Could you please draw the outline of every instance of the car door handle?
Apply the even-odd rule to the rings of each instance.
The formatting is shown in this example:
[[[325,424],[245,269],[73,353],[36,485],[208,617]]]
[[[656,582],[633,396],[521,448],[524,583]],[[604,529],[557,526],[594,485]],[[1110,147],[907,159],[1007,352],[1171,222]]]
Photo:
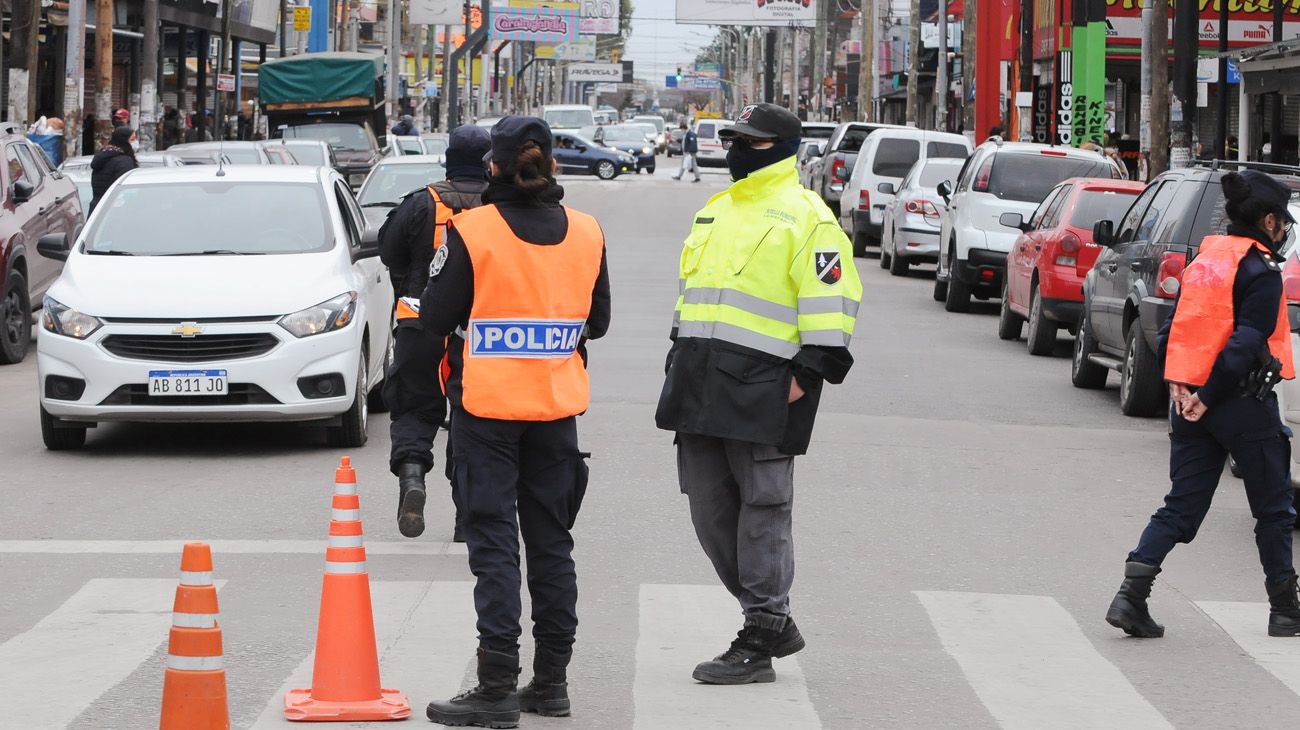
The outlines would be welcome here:
[[[1136,272],[1141,272],[1146,269],[1144,262],[1139,261],[1131,262],[1129,267],[1131,271]]]

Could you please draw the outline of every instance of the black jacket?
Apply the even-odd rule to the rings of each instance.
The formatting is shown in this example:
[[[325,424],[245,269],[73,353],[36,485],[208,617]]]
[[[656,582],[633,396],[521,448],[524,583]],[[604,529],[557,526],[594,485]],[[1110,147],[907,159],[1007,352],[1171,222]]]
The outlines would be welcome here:
[[[380,258],[388,268],[396,296],[420,297],[424,292],[428,279],[428,272],[433,254],[433,238],[436,220],[433,201],[425,188],[420,188],[404,197],[401,203],[390,212],[379,232]],[[433,184],[442,200],[456,212],[481,205],[487,182],[480,180],[447,180]]]
[[[92,197],[87,214],[94,209],[103,196],[117,179],[138,166],[134,157],[115,147],[107,146],[96,153],[91,164],[92,175],[91,179]]]
[[[1229,225],[1226,234],[1251,238],[1267,246],[1272,253],[1267,255],[1254,248],[1239,263],[1233,287],[1234,329],[1228,342],[1218,356],[1207,380],[1196,392],[1202,402],[1208,407],[1237,396],[1243,379],[1259,365],[1259,357],[1276,327],[1283,288],[1281,274],[1281,259],[1276,250],[1277,245],[1257,229]],[[1169,334],[1177,307],[1176,302],[1158,334],[1158,355],[1163,369]]]
[[[440,269],[432,274],[421,298],[420,321],[426,332],[437,339],[441,349],[442,338],[447,337],[446,351],[452,372],[446,387],[446,395],[455,408],[461,407],[460,374],[462,370],[463,340],[454,334],[457,328],[466,328],[474,299],[474,273],[471,258],[459,233],[452,228],[443,244],[448,253]],[[568,218],[561,204],[564,192],[562,187],[554,184],[542,202],[536,204],[510,185],[493,182],[483,194],[483,204],[496,206],[515,235],[526,242],[537,245],[554,245],[563,241],[568,232]],[[585,362],[585,340],[602,338],[608,330],[611,318],[611,294],[606,257],[603,252],[599,273],[592,292],[592,302],[581,350]],[[443,357],[439,348],[438,359]]]

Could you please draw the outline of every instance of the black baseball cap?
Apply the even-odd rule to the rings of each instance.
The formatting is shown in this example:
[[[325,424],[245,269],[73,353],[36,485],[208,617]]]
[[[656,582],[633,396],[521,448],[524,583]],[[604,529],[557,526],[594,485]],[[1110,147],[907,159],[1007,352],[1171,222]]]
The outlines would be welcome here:
[[[543,119],[531,116],[512,115],[504,117],[494,125],[491,131],[491,149],[483,158],[485,162],[498,161],[513,161],[525,143],[531,141],[536,143],[546,157],[551,157],[553,136],[550,126]]]
[[[1249,185],[1251,196],[1285,217],[1288,222],[1295,223],[1295,219],[1287,208],[1294,192],[1270,175],[1256,170],[1246,169],[1237,174]]]
[[[734,125],[718,131],[719,138],[728,138],[742,135],[762,139],[795,139],[802,136],[802,124],[796,116],[785,108],[769,103],[763,103],[755,105],[749,105],[743,108]]]

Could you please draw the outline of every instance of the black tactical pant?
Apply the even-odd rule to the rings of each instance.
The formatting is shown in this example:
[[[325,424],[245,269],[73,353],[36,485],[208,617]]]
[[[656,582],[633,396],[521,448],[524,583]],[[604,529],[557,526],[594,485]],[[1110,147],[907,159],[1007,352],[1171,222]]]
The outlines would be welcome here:
[[[390,468],[395,475],[401,463],[416,463],[422,465],[427,473],[433,466],[433,441],[446,416],[446,401],[438,381],[438,350],[433,339],[425,335],[418,322],[412,320],[399,323],[394,332],[394,360],[387,373],[382,393],[390,412]]]
[[[520,533],[526,550],[527,582],[532,604],[533,637],[549,650],[564,654],[573,644],[577,626],[577,585],[571,532],[586,489],[588,469],[578,449],[575,417],[546,422],[509,421],[480,418],[456,408],[451,421],[454,464],[471,569],[477,580],[474,593],[480,646],[493,651],[517,654],[521,613]]]
[[[1296,517],[1290,480],[1290,432],[1281,423],[1276,395],[1270,395],[1263,403],[1253,398],[1237,397],[1211,407],[1198,422],[1192,423],[1171,411],[1170,430],[1171,449],[1170,470],[1172,485],[1163,505],[1153,516],[1128,560],[1158,566],[1177,543],[1188,543],[1194,538],[1209,509],[1229,453],[1234,457],[1240,468],[1249,505],[1256,522],[1255,533],[1258,552],[1268,583],[1282,583],[1293,577],[1292,532]]]

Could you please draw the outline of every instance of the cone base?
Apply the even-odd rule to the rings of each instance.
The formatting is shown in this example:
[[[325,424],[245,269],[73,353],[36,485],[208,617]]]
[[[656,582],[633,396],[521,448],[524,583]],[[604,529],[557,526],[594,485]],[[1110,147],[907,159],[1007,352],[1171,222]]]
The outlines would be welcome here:
[[[308,722],[401,720],[410,716],[411,708],[407,698],[401,691],[390,689],[381,689],[379,699],[350,702],[333,702],[314,699],[311,695],[312,689],[294,689],[286,693],[284,714],[287,720]]]

